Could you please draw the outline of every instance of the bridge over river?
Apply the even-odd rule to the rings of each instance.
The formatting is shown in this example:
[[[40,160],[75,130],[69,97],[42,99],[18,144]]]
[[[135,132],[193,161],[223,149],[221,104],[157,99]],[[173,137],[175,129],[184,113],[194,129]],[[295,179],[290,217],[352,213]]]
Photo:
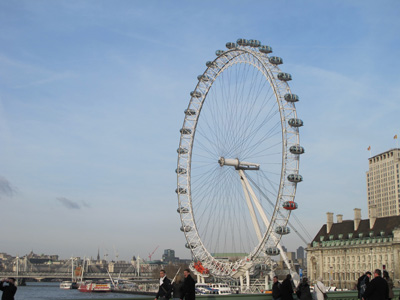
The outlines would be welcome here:
[[[4,272],[0,272],[0,278],[13,277],[19,279],[33,279],[38,281],[47,280],[57,279],[64,280],[71,280],[71,272],[19,272],[17,275],[16,272],[6,272],[2,271]],[[110,273],[110,276],[114,279],[120,278],[121,279],[140,281],[151,281],[151,278],[147,277],[138,277],[136,273]],[[101,273],[84,273],[84,279],[94,280],[97,279],[102,279],[109,278],[109,274],[103,272]]]

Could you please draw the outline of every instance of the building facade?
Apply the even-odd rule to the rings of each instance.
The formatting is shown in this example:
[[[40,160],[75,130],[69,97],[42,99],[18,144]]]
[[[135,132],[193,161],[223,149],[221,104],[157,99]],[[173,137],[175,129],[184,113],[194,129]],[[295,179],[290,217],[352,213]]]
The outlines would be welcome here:
[[[400,148],[395,148],[369,158],[369,169],[366,173],[368,203],[369,217],[371,214],[371,207],[376,206],[376,215],[378,218],[383,217],[400,215],[400,180],[399,176],[400,154]]]
[[[341,215],[337,215],[337,222],[333,223],[333,213],[327,213],[327,223],[323,225],[311,243],[307,246],[307,256],[308,276],[311,281],[315,281],[317,278],[322,277],[325,284],[342,288],[353,289],[359,277],[367,271],[372,271],[377,268],[387,270],[396,286],[400,278],[400,216],[395,216],[376,218],[374,207],[371,207],[372,218],[361,220],[361,210],[357,208],[354,211],[354,220],[343,220]]]

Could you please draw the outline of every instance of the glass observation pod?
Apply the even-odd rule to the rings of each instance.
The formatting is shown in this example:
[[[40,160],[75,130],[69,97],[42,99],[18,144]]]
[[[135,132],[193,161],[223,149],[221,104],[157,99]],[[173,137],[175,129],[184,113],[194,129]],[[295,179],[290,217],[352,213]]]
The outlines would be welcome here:
[[[181,226],[180,229],[182,232],[188,232],[192,230],[192,228],[191,227],[187,225],[188,226]]]
[[[277,227],[276,227],[275,231],[276,233],[281,235],[285,235],[290,233],[290,228],[286,226],[279,226]]]
[[[200,92],[196,91],[192,91],[191,93],[190,91],[190,96],[195,98],[199,98],[203,96],[202,95]]]
[[[301,175],[297,174],[289,174],[287,177],[287,179],[291,182],[297,182],[295,183],[303,181],[303,179]]]
[[[270,63],[275,65],[279,65],[283,63],[283,59],[280,57],[274,56],[269,57],[268,59]]]
[[[228,49],[232,49],[237,47],[237,44],[233,42],[229,42],[225,44],[227,45],[226,46]]]
[[[187,109],[184,111],[185,115],[187,115],[191,116],[196,115],[196,111],[193,109]]]
[[[246,39],[238,39],[237,42],[238,45],[243,46],[248,46],[249,44],[248,40]]]
[[[181,147],[177,149],[177,153],[180,154],[187,154],[188,153],[188,149],[186,148]]]
[[[210,77],[206,75],[202,74],[204,75],[201,75],[197,76],[197,78],[200,82],[201,81],[205,82],[210,81]]]
[[[248,40],[248,42],[249,46],[254,47],[258,47],[262,44],[261,43],[259,40],[255,40],[252,39]]]
[[[197,247],[197,245],[195,244],[190,244],[186,243],[185,246],[187,249],[193,249]]]
[[[296,202],[292,201],[287,201],[283,203],[283,208],[287,210],[294,210],[298,208],[298,206]]]
[[[289,149],[289,151],[293,154],[301,154],[305,153],[305,149],[302,146],[298,145],[293,145],[295,146],[291,146]]]
[[[265,252],[267,255],[271,256],[275,256],[280,254],[280,250],[278,248],[272,247],[270,247],[266,249]]]
[[[287,73],[280,72],[279,74],[278,72],[277,78],[282,81],[288,81],[292,80],[292,78],[291,74]]]
[[[178,168],[174,171],[178,174],[186,174],[187,172],[188,171],[184,168]]]
[[[268,54],[273,52],[271,47],[266,45],[263,45],[259,47],[259,51],[263,53]]]
[[[217,63],[214,61],[207,61],[206,64],[207,67],[212,68],[216,68],[217,67]]]
[[[300,119],[292,118],[288,120],[288,124],[293,127],[299,127],[303,126],[303,121]]]
[[[219,56],[223,55],[225,51],[223,50],[218,50],[214,53],[218,56]]]
[[[178,194],[186,194],[187,192],[187,190],[183,188],[180,187],[178,188],[174,191]]]
[[[183,134],[188,135],[186,134],[191,134],[192,133],[191,129],[186,128],[182,128],[181,130],[180,128],[180,133]]]
[[[189,211],[189,209],[184,207],[181,207],[177,209],[177,212],[180,213],[188,213]]]
[[[295,94],[286,94],[285,93],[284,98],[287,102],[298,102],[299,100],[299,96]]]

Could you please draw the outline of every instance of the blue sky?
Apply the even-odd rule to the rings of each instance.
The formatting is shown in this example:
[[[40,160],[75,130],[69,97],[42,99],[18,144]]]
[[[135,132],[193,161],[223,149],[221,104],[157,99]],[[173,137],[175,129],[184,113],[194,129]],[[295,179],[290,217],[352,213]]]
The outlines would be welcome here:
[[[305,179],[298,187],[296,199],[300,207],[295,213],[313,237],[326,220],[326,212],[342,213],[345,219],[353,218],[353,208],[361,208],[363,218],[367,217],[365,172],[368,168],[369,144],[373,155],[395,147],[394,134],[400,134],[400,76],[399,1],[386,1],[384,5],[376,1],[82,1],[1,1],[0,5],[0,143],[0,221],[3,227],[0,252],[23,255],[32,250],[37,253],[59,254],[64,258],[72,256],[96,256],[98,247],[112,259],[117,251],[120,258],[128,259],[135,255],[145,257],[158,246],[153,258],[160,258],[163,249],[175,249],[178,257],[189,258],[177,213],[176,180],[175,172],[180,129],[191,91],[197,83],[196,77],[205,70],[205,62],[214,59],[216,49],[225,49],[225,43],[240,38],[257,39],[273,48],[274,54],[283,58],[282,70],[292,74],[291,90],[302,99],[297,105],[298,116],[306,123],[301,129],[301,143],[307,150],[300,163],[300,173]],[[293,235],[283,241],[289,250],[295,250],[302,242]]]

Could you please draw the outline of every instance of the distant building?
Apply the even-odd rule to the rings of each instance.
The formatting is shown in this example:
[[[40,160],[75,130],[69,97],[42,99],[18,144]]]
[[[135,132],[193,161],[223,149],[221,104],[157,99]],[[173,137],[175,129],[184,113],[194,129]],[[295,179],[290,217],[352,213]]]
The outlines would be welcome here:
[[[400,181],[399,177],[400,153],[400,148],[395,148],[369,158],[369,169],[366,173],[369,217],[371,214],[371,207],[376,206],[376,217],[396,216],[400,215]]]
[[[346,288],[353,289],[359,276],[368,271],[372,271],[377,268],[382,270],[384,265],[396,286],[400,278],[400,216],[394,216],[378,218],[375,217],[374,207],[371,207],[369,219],[361,220],[361,209],[354,209],[354,220],[342,220],[342,215],[337,215],[337,222],[333,223],[333,213],[327,212],[327,223],[323,225],[311,243],[307,248],[307,256],[308,276],[311,281],[315,281],[318,277],[322,276],[325,284],[330,284],[340,288]]]
[[[304,247],[300,246],[296,251],[298,261],[300,259],[304,259],[305,257],[305,251]]]

